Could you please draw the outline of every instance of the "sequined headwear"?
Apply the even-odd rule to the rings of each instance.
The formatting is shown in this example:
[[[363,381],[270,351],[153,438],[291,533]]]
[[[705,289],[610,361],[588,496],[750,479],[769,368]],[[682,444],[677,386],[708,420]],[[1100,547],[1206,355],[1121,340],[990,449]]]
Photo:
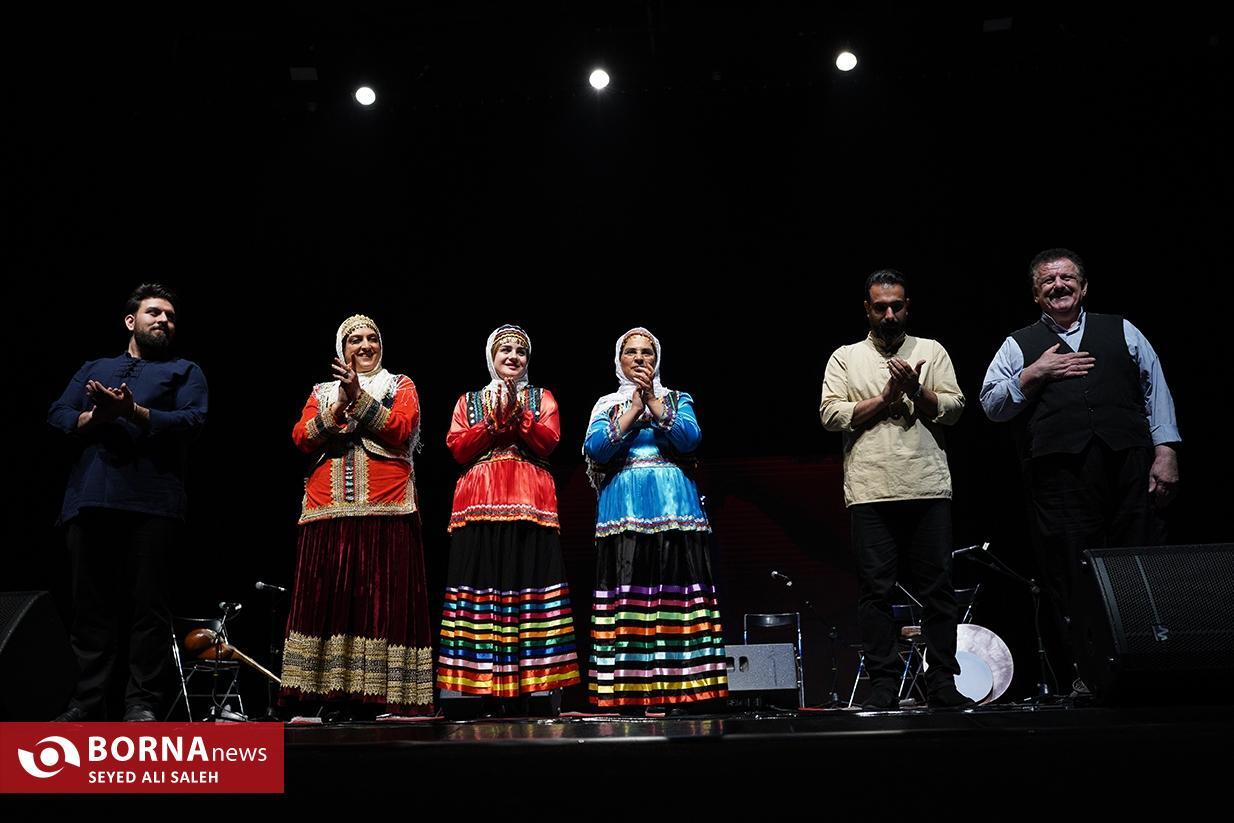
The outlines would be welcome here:
[[[502,382],[498,375],[494,363],[497,350],[502,344],[508,342],[523,346],[527,351],[529,356],[532,349],[529,336],[525,330],[515,325],[508,324],[499,327],[490,334],[486,342],[486,364],[491,380],[490,387]],[[528,368],[517,382],[520,386],[528,382]]]
[[[371,328],[377,333],[379,342],[383,345],[375,366],[366,374],[374,374],[380,371],[382,357],[384,353],[384,340],[381,330],[371,318],[362,314],[355,314],[344,320],[336,333],[336,352],[339,359],[345,362],[344,353],[346,338],[359,328],[367,327]]]
[[[621,355],[625,344],[630,337],[637,335],[645,337],[650,341],[656,357],[652,380],[652,389],[655,396],[663,398],[669,390],[663,386],[660,379],[662,359],[662,347],[657,337],[644,327],[635,327],[620,336],[616,341],[614,360],[615,372],[618,379],[618,388],[616,392],[605,395],[597,401],[591,412],[590,419],[594,419],[596,415],[604,412],[616,405],[629,401],[637,385],[626,376],[621,366]]]

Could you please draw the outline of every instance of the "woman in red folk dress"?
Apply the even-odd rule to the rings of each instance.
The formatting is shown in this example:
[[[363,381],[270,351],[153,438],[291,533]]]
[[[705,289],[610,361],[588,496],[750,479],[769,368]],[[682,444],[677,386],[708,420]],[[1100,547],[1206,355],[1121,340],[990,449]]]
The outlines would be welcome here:
[[[546,461],[561,437],[557,403],[549,391],[529,385],[527,371],[531,345],[527,333],[517,326],[502,326],[488,337],[485,354],[491,381],[484,389],[462,395],[456,405],[446,443],[456,460],[466,467],[456,484],[450,527],[452,535],[437,680],[442,691],[510,699],[559,689],[580,682],[569,593],[560,546],[555,485]]]
[[[419,400],[411,379],[382,369],[383,339],[375,322],[362,314],[345,319],[336,335],[335,380],[314,386],[292,435],[296,446],[314,460],[306,484],[299,527],[296,574],[284,653],[283,698],[301,711],[330,710],[352,718],[369,718],[381,712],[420,714],[432,711],[432,657],[421,534],[412,458],[419,438]]]

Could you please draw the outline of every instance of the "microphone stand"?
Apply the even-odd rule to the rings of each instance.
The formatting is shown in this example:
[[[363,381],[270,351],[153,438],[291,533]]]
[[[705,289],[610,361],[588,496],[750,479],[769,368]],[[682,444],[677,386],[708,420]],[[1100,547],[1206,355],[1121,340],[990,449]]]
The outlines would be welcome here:
[[[282,635],[279,617],[279,608],[287,591],[285,587],[260,582],[256,585],[258,589],[269,593],[269,616],[270,620],[268,653],[271,667],[274,671],[282,671],[282,656],[283,650],[281,640]],[[282,722],[275,709],[276,697],[275,691],[276,684],[267,678],[266,683],[266,710],[259,720],[269,722]]]
[[[780,582],[789,589],[798,605],[798,610],[807,612],[812,615],[822,624],[828,627],[827,632],[829,643],[829,649],[831,676],[828,699],[823,708],[836,708],[842,705],[837,689],[838,685],[839,673],[836,649],[839,635],[836,626],[830,625],[813,603],[809,598],[795,590],[793,581],[787,576],[775,570],[772,574],[772,579]]]
[[[219,705],[217,694],[219,675],[223,659],[222,654],[223,647],[226,643],[226,626],[227,620],[238,612],[237,604],[224,601],[218,604],[223,613],[219,623],[219,629],[215,634],[212,654],[213,672],[211,691],[212,698],[211,707],[205,719],[211,721],[225,720],[234,721],[241,721],[248,720],[245,716],[232,711],[225,705]]]

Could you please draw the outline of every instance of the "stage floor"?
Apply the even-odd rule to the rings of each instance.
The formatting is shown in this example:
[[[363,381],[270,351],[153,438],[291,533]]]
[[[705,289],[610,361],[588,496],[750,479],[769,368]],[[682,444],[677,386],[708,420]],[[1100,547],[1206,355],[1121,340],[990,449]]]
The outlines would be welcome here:
[[[321,791],[323,783],[388,788],[402,780],[428,780],[437,793],[497,792],[541,786],[584,800],[600,786],[623,785],[667,796],[703,781],[726,792],[787,785],[823,794],[870,786],[901,787],[961,784],[967,798],[1075,791],[1075,780],[1105,787],[1100,792],[1142,790],[1147,786],[1189,784],[1221,767],[1234,727],[1234,706],[1118,708],[1007,705],[966,711],[909,710],[874,712],[839,710],[776,714],[753,713],[646,719],[604,716],[363,723],[286,727],[287,790],[291,795]]]

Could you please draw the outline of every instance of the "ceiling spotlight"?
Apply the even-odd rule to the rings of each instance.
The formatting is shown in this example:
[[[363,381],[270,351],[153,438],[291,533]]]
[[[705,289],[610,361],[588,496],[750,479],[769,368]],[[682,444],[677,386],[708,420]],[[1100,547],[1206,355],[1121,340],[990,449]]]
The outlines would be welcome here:
[[[595,90],[600,91],[607,87],[610,81],[610,77],[605,70],[597,68],[589,75],[589,83]]]
[[[358,103],[364,106],[370,106],[375,102],[376,96],[374,90],[366,86],[362,86],[356,90],[354,96]]]
[[[837,57],[835,62],[837,67],[840,71],[847,72],[852,70],[857,64],[857,58],[851,51],[843,51]]]

